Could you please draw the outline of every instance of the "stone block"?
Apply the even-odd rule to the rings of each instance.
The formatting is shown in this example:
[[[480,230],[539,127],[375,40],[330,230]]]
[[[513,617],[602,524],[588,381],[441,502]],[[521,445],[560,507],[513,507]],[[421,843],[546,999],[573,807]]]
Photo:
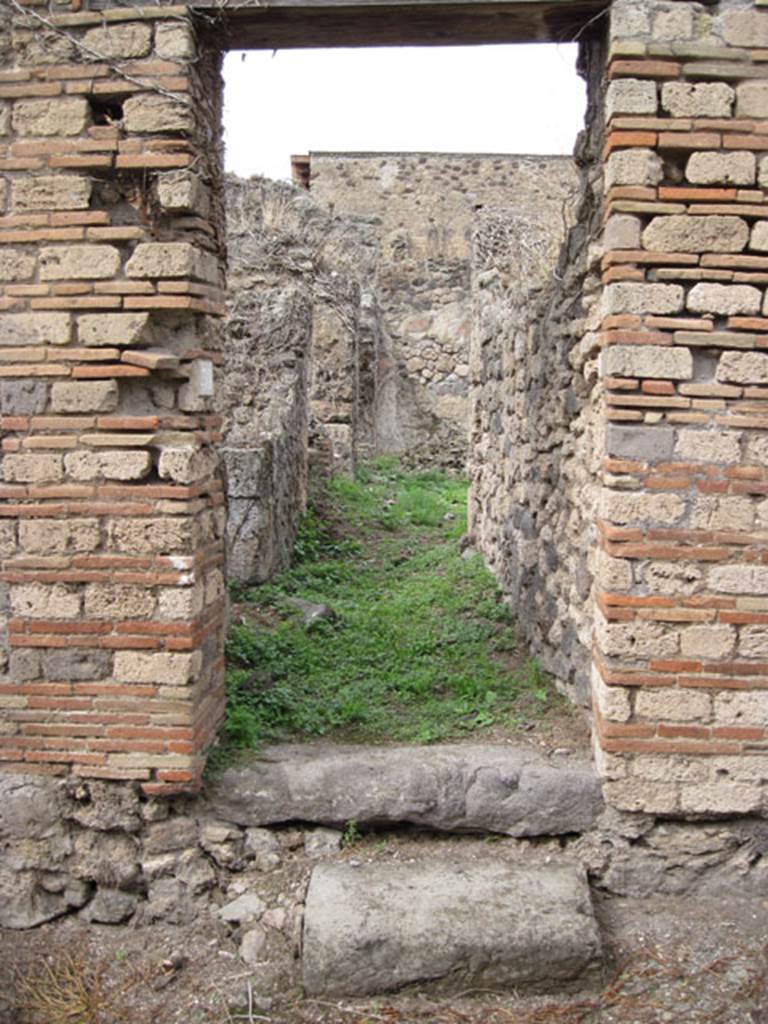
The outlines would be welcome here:
[[[48,650],[43,652],[43,677],[50,682],[62,681],[82,681],[103,679],[111,675],[112,663],[112,652],[81,648],[62,650]]]
[[[715,718],[718,724],[765,727],[768,717],[768,691],[736,691],[726,690],[717,694],[715,698]],[[764,658],[766,650],[765,646],[761,653]]]
[[[194,59],[196,52],[194,37],[190,22],[159,22],[155,29],[155,50],[157,57],[166,60],[179,60],[186,61]]]
[[[173,213],[193,212],[205,217],[209,211],[209,201],[208,190],[196,174],[186,171],[175,171],[158,175],[156,187],[159,202],[165,211]]]
[[[673,687],[662,687],[664,688],[640,689],[636,696],[635,712],[639,717],[666,722],[710,721],[712,714],[712,698],[708,692],[699,690],[690,690]]]
[[[751,785],[732,783],[721,779],[716,782],[682,787],[680,797],[680,808],[683,814],[695,814],[704,816],[721,815],[728,817],[740,814],[748,814],[759,812],[763,805],[763,787],[759,785]]]
[[[83,210],[89,207],[92,188],[92,181],[84,176],[63,174],[56,176],[27,177],[14,180],[12,187],[12,209],[17,212],[53,210]]]
[[[641,242],[642,221],[637,217],[626,214],[613,214],[606,222],[604,227],[603,244],[606,251],[622,249],[639,249]]]
[[[663,164],[660,156],[655,151],[648,149],[631,149],[611,153],[605,166],[605,183],[607,188],[620,185],[655,186],[663,179]]]
[[[94,551],[101,545],[99,519],[59,519],[35,518],[21,520],[19,524],[19,543],[23,550],[29,554],[44,555],[64,555]]]
[[[763,252],[768,251],[768,221],[757,221],[753,226],[750,244],[750,248],[754,250]]]
[[[675,657],[679,649],[678,632],[666,629],[659,624],[650,622],[616,623],[609,623],[598,614],[596,621],[596,634],[598,647],[606,657],[624,660],[641,660],[652,658]]]
[[[617,524],[637,523],[670,526],[679,522],[686,510],[685,502],[678,495],[665,493],[617,491],[606,488],[602,491],[599,505],[601,517]]]
[[[697,495],[691,507],[689,524],[692,529],[741,531],[749,532],[755,527],[755,505],[749,498],[730,496]],[[737,449],[739,440],[738,434],[735,434]],[[737,457],[733,462],[739,462]]]
[[[169,620],[190,619],[199,614],[203,607],[204,601],[204,588],[200,585],[190,587],[169,587],[159,588],[157,592],[158,608],[157,613],[159,620]]]
[[[7,102],[0,100],[0,137],[8,135],[10,131],[11,121],[11,110],[10,106]]]
[[[555,988],[592,974],[600,958],[599,931],[591,909],[588,884],[582,870],[569,865],[516,866],[502,860],[475,862],[471,871],[442,864],[371,864],[354,867],[344,864],[320,864],[312,873],[306,899],[303,939],[303,985],[308,996],[365,996],[429,983],[443,992],[482,988]]]
[[[632,716],[632,707],[628,689],[620,686],[607,686],[603,680],[596,666],[593,666],[592,675],[592,690],[593,702],[603,718],[613,722],[628,722]]]
[[[651,462],[669,461],[674,450],[676,435],[674,429],[662,426],[621,426],[610,423],[607,428],[607,453],[616,457]]]
[[[0,558],[8,558],[13,556],[16,552],[17,547],[16,534],[16,524],[12,521],[2,521],[0,524]]]
[[[716,372],[716,379],[721,382],[749,385],[761,385],[768,384],[768,354],[753,352],[726,351],[721,355]]]
[[[632,39],[644,37],[651,34],[651,25],[649,12],[647,6],[637,4],[636,0],[614,0],[610,9],[610,39],[617,39],[627,38]]]
[[[80,596],[77,590],[62,584],[47,585],[39,583],[11,586],[11,605],[14,615],[24,618],[34,618],[71,620],[80,617]]]
[[[185,686],[192,681],[198,670],[199,654],[158,652],[148,653],[133,651],[120,651],[115,655],[114,674],[117,681],[127,683],[164,685],[169,686]]]
[[[192,105],[165,96],[152,93],[138,93],[128,98],[123,105],[123,122],[126,132],[142,134],[147,133],[190,132],[193,126]]]
[[[763,119],[768,118],[768,82],[762,81],[750,81],[741,83],[737,87],[736,116],[740,118],[748,118]]]
[[[189,243],[178,242],[174,243],[144,243],[137,246],[126,266],[127,276],[140,278],[195,277],[210,281],[218,281],[218,265],[213,256],[198,249]]]
[[[652,25],[652,36],[654,40],[662,42],[677,42],[691,40],[694,36],[695,25],[694,8],[689,4],[676,3],[672,8],[663,8],[654,14]]]
[[[758,184],[763,188],[768,188],[768,156],[760,158],[758,173]]]
[[[739,464],[741,455],[740,446],[741,437],[738,432],[724,430],[692,429],[684,429],[680,431],[675,451],[675,454],[683,460],[694,462],[712,462],[724,464]]]
[[[34,312],[32,313],[12,313],[0,314],[0,348],[15,345],[33,346],[40,345],[65,345],[71,340],[71,318],[69,313],[56,313]]]
[[[44,381],[16,378],[18,379],[0,380],[0,412],[4,415],[34,415],[44,412],[47,404],[48,386]]]
[[[707,282],[700,282],[694,286],[687,298],[687,307],[689,311],[710,314],[718,314],[722,316],[753,315],[759,313],[764,293],[758,288],[748,285],[725,285]]]
[[[130,346],[149,343],[151,339],[150,317],[148,313],[106,313],[102,314],[86,314],[79,317],[77,323],[78,339],[80,344],[86,346]]]
[[[65,470],[69,478],[80,481],[89,481],[101,478],[112,480],[137,480],[143,478],[150,472],[152,463],[150,451],[117,451],[77,452],[68,453],[64,457]]]
[[[634,79],[615,79],[609,84],[606,95],[605,108],[606,119],[610,120],[614,115],[627,114],[640,114],[656,115],[658,103],[657,88],[655,81]]]
[[[118,249],[109,245],[78,244],[43,247],[40,251],[40,280],[45,281],[93,279],[103,279],[115,276],[120,266],[120,254]]]
[[[689,159],[686,168],[686,179],[694,185],[726,185],[747,186],[755,183],[756,173],[756,158],[754,153],[745,151],[725,152],[702,151],[693,153]]]
[[[13,130],[20,136],[71,136],[78,135],[84,131],[88,122],[88,104],[86,99],[81,97],[64,97],[49,99],[30,99],[18,100],[13,104],[12,119]]]
[[[678,380],[690,380],[693,375],[693,358],[690,350],[680,347],[645,345],[628,346],[620,345],[610,345],[601,352],[600,367],[603,375],[610,376]]]
[[[660,814],[674,814],[679,808],[679,786],[674,783],[651,783],[642,778],[635,777],[605,782],[604,787],[605,798],[610,807],[623,811]]]
[[[117,408],[119,395],[116,380],[104,381],[67,381],[53,383],[51,400],[52,410],[57,413],[112,412]]]
[[[158,553],[167,554],[185,554],[193,552],[195,532],[193,520],[187,517],[169,517],[140,519],[122,518],[110,522],[108,529],[110,546],[116,551],[134,554]]]
[[[163,448],[160,453],[158,465],[159,476],[164,479],[169,479],[177,483],[188,484],[207,478],[214,474],[217,468],[217,461],[213,452],[190,446],[186,447]]]
[[[3,247],[0,251],[0,282],[10,283],[28,281],[34,277],[36,266],[36,258],[33,252],[20,249]]]
[[[611,557],[602,550],[596,552],[594,573],[599,585],[599,589],[610,592],[623,591],[630,589],[633,583],[632,563],[628,560]]]
[[[731,116],[735,97],[734,88],[724,83],[708,83],[668,82],[662,86],[661,100],[662,108],[674,118],[727,118]]]
[[[150,51],[152,30],[148,24],[140,22],[123,22],[109,24],[88,30],[83,37],[83,44],[105,60],[146,57]]]
[[[746,247],[749,237],[749,228],[745,220],[737,216],[719,215],[700,216],[681,214],[653,218],[643,233],[643,244],[646,249],[661,252],[706,253],[729,253],[740,252]]]
[[[138,585],[102,583],[92,583],[85,587],[85,612],[87,617],[98,619],[115,620],[137,618],[145,618],[153,614],[155,607],[154,591]]]
[[[707,624],[690,626],[681,631],[680,643],[681,655],[685,657],[700,659],[715,660],[725,658],[731,655],[734,651],[736,639],[736,631],[732,626]]]
[[[57,454],[23,454],[5,453],[2,461],[3,477],[6,482],[27,483],[50,483],[59,482],[63,477],[62,456]]]
[[[744,9],[738,10],[725,11],[721,20],[723,38],[729,45],[751,49],[768,47],[768,13],[763,13],[753,10]]]
[[[603,307],[606,315],[619,314],[668,314],[680,312],[683,308],[684,290],[680,285],[670,284],[649,284],[645,283],[613,282],[604,288]]]
[[[763,596],[768,594],[768,566],[757,566],[741,564],[716,566],[709,570],[709,585],[711,590],[718,593],[753,595]]]
[[[768,655],[768,626],[755,625],[741,627],[739,639],[739,655],[743,657],[760,659],[765,660]],[[768,723],[768,714],[763,720]]]

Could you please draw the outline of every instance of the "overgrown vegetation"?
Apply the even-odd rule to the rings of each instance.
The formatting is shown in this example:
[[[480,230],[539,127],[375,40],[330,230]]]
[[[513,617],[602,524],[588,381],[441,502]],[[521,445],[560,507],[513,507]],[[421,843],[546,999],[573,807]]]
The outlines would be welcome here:
[[[326,736],[349,741],[399,741],[430,742],[497,725],[511,725],[547,709],[557,697],[536,663],[519,651],[511,616],[480,557],[461,558],[459,539],[466,530],[466,483],[438,472],[405,473],[392,458],[361,467],[355,478],[336,478],[308,512],[297,540],[293,567],[268,584],[253,589],[233,588],[236,615],[228,640],[228,713],[223,735],[224,749],[254,746],[263,740]],[[333,616],[308,624],[291,601],[298,599],[329,606]]]

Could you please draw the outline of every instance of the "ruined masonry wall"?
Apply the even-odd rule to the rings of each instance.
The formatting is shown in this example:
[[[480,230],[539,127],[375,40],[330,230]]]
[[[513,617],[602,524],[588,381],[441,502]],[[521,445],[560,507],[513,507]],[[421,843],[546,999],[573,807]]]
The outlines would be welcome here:
[[[607,798],[617,807],[671,814],[765,813],[768,772],[768,368],[768,156],[768,0],[708,4],[615,0],[610,21],[611,44],[606,101],[605,214],[600,372],[605,390],[606,452],[601,469],[593,686],[597,747]]]
[[[501,205],[523,212],[535,208],[552,233],[560,238],[568,221],[570,202],[578,185],[571,157],[421,153],[311,153],[311,196],[321,205],[339,214],[373,217],[380,249],[377,294],[395,375],[399,380],[391,411],[383,403],[379,414],[378,447],[383,450],[406,449],[428,438],[440,422],[452,425],[460,437],[465,438],[469,421],[469,354],[472,308],[470,279],[473,225],[479,208]]]
[[[221,214],[218,141],[221,110],[218,53],[199,46],[185,5],[53,14],[36,5],[25,16],[0,3],[0,409],[3,438],[0,538],[3,625],[0,661],[0,763],[6,770],[136,781],[150,794],[195,786],[223,710],[223,496],[212,446],[220,440],[220,420],[212,411],[214,367],[221,361]]]

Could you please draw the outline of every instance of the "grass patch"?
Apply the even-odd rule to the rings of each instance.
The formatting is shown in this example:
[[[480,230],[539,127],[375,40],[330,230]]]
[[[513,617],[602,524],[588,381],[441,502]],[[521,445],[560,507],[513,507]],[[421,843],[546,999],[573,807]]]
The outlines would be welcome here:
[[[228,641],[228,712],[217,761],[233,748],[252,747],[265,740],[327,736],[346,741],[386,742],[390,740],[426,743],[517,721],[544,711],[557,699],[550,681],[518,647],[513,620],[481,558],[462,559],[458,540],[466,530],[466,482],[438,472],[405,473],[392,458],[363,466],[354,478],[336,478],[303,520],[291,568],[266,585],[249,589],[233,588],[237,603]],[[290,602],[296,598],[331,606],[336,618],[307,626]]]

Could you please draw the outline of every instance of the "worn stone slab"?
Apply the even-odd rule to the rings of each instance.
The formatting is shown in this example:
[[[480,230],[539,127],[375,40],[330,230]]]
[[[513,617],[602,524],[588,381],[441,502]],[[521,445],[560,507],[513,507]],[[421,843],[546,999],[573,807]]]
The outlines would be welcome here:
[[[260,760],[222,772],[211,785],[210,797],[219,818],[249,826],[300,820],[338,827],[352,820],[361,826],[382,826],[408,823],[451,832],[493,832],[516,836],[548,835],[580,832],[590,827],[602,808],[601,786],[592,765],[586,762],[549,760],[530,747],[516,746],[445,745],[426,747],[350,748],[310,745],[266,748]]]
[[[591,981],[600,963],[600,939],[584,871],[572,865],[520,866],[497,860],[460,866],[444,864],[321,864],[312,873],[305,907],[303,941],[303,983],[308,996],[361,996],[399,990],[409,986],[457,992],[473,988],[555,990]]]

